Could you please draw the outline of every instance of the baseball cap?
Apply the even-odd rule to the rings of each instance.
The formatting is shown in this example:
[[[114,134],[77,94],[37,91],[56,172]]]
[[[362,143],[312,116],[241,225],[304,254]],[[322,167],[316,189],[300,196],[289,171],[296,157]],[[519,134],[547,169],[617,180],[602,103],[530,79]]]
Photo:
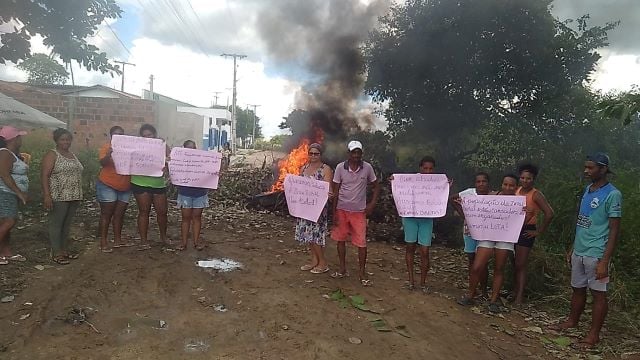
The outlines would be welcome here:
[[[11,140],[19,136],[23,136],[27,134],[27,132],[25,131],[19,130],[12,126],[3,126],[0,130],[0,137],[4,138],[6,140]]]
[[[601,166],[607,166],[607,173],[612,173],[609,169],[610,165],[610,160],[609,156],[605,153],[601,152],[598,152],[587,156],[587,161],[591,161]]]
[[[348,149],[350,152],[356,149],[358,149],[362,150],[363,148],[362,143],[358,141],[354,140],[353,140],[348,143]]]

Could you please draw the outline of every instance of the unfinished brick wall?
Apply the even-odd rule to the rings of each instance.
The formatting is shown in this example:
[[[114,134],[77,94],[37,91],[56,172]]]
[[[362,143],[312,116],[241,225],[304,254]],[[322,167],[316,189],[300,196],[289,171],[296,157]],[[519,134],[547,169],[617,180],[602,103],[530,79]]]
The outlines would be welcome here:
[[[86,147],[97,148],[107,141],[109,129],[116,124],[124,129],[126,134],[136,135],[141,125],[145,123],[156,125],[154,101],[138,99],[116,98],[79,97],[45,93],[20,89],[6,88],[0,87],[0,92],[21,102],[69,124],[69,129],[74,135],[74,148],[78,149]]]

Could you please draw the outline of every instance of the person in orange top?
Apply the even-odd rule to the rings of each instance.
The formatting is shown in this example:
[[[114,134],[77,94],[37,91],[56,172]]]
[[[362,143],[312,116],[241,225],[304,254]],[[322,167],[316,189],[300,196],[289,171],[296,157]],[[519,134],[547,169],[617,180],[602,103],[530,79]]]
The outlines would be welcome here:
[[[131,193],[130,186],[130,176],[117,174],[114,163],[111,157],[112,150],[110,141],[101,147],[99,151],[99,160],[102,167],[96,182],[96,196],[101,208],[101,214],[99,226],[100,230],[100,245],[101,251],[107,253],[113,250],[109,248],[107,239],[110,223],[113,222],[114,244],[114,248],[129,246],[133,245],[128,243],[123,243],[121,235],[123,224],[124,215],[126,211]],[[110,130],[110,138],[114,135],[124,135],[124,130],[119,126],[113,126]]]
[[[515,248],[515,295],[514,304],[523,304],[525,284],[526,286],[526,273],[529,254],[533,246],[536,237],[545,232],[553,218],[554,212],[544,195],[539,190],[534,187],[534,183],[539,171],[537,166],[526,162],[518,167],[519,178],[520,187],[516,190],[516,195],[526,196],[526,214],[524,223],[521,234]],[[541,211],[544,215],[544,219],[541,226],[537,228],[538,216]]]

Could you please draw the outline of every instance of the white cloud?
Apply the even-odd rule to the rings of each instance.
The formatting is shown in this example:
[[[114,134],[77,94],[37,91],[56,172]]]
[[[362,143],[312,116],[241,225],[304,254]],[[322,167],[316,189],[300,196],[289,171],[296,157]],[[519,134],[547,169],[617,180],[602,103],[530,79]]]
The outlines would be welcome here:
[[[624,91],[629,90],[635,85],[640,85],[640,55],[627,55],[611,54],[601,60],[595,73],[594,72],[592,87],[605,92],[614,91]]]

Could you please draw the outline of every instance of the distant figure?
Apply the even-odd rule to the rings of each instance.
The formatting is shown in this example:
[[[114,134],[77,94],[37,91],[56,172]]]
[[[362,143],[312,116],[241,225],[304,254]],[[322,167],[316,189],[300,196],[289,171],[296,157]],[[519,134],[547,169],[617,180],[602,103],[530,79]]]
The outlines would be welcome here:
[[[0,130],[0,265],[7,265],[11,261],[16,261],[21,262],[26,260],[25,256],[18,254],[13,254],[9,243],[10,239],[10,232],[16,224],[18,215],[18,203],[26,204],[28,197],[27,193],[29,184],[28,175],[28,164],[19,157],[22,138],[28,132],[19,130],[11,126],[3,126]]]
[[[151,248],[148,238],[149,217],[152,204],[156,213],[161,242],[166,244],[168,243],[167,232],[167,207],[166,180],[165,176],[153,176],[131,175],[131,188],[138,206],[138,215],[137,219],[138,231],[141,239],[141,243],[138,250],[143,251]],[[157,130],[151,124],[143,124],[138,132],[140,136],[146,138],[157,138]],[[168,147],[165,155],[169,155]],[[166,172],[166,163],[165,165],[165,174]]]
[[[295,239],[302,244],[308,244],[311,252],[311,262],[300,267],[300,271],[309,271],[314,274],[319,274],[328,272],[329,268],[325,259],[324,254],[325,239],[328,231],[328,202],[320,216],[317,222],[315,222],[301,218],[297,219],[295,230]],[[333,172],[330,167],[322,162],[322,148],[320,144],[314,143],[309,146],[308,154],[309,158],[308,163],[303,166],[300,170],[300,175],[302,176],[324,181],[331,183],[333,176]],[[330,188],[329,197],[334,196]]]
[[[228,169],[230,165],[231,158],[232,152],[231,147],[229,142],[227,142],[223,145],[222,156],[222,166],[224,170]]]
[[[199,251],[203,250],[205,246],[203,242],[200,238],[202,219],[202,213],[204,208],[208,207],[209,203],[208,192],[208,188],[202,188],[181,186],[177,186],[178,193],[177,202],[178,209],[181,209],[182,220],[181,225],[181,243],[176,249],[180,251],[187,249],[189,230],[192,229],[193,247]],[[195,141],[188,140],[183,143],[184,148],[196,149]]]
[[[46,153],[42,161],[42,169],[41,178],[44,204],[44,208],[49,211],[48,222],[52,261],[61,265],[69,264],[69,259],[78,259],[78,254],[69,253],[70,228],[77,209],[83,199],[82,178],[83,166],[76,156],[70,149],[73,138],[72,134],[66,129],[59,128],[53,132],[53,137],[56,147]]]
[[[133,244],[123,242],[121,234],[123,226],[124,216],[127,209],[131,193],[130,175],[120,175],[116,173],[114,162],[111,156],[112,154],[111,142],[109,141],[102,146],[99,151],[99,161],[102,167],[99,173],[96,182],[96,196],[100,206],[101,212],[99,228],[100,228],[100,248],[102,252],[107,253],[112,252],[107,240],[110,222],[113,222],[114,248],[118,248],[128,246],[132,246]],[[124,135],[124,131],[122,127],[118,126],[113,126],[110,130],[110,138],[116,135]]]
[[[534,187],[534,183],[539,171],[537,167],[532,164],[526,164],[519,165],[518,172],[520,177],[519,186],[516,195],[526,196],[526,216],[520,237],[515,247],[515,256],[514,260],[515,264],[515,295],[514,304],[523,304],[527,275],[527,267],[529,254],[537,237],[545,232],[553,219],[554,212],[542,192]],[[541,211],[544,215],[544,219],[541,226],[537,228],[538,216]]]
[[[331,275],[335,278],[342,278],[347,275],[346,262],[346,238],[351,237],[351,243],[358,248],[359,280],[363,286],[371,286],[372,282],[368,278],[365,270],[367,255],[366,232],[366,216],[371,214],[378,200],[380,188],[379,183],[372,166],[368,163],[362,160],[363,150],[362,144],[358,141],[351,141],[348,145],[349,157],[346,161],[339,163],[336,168],[333,180],[334,205],[333,226],[331,236],[336,242],[340,265],[339,270]],[[373,197],[367,204],[367,186],[373,187]]]
[[[619,235],[622,212],[622,195],[620,191],[608,182],[607,175],[611,172],[609,168],[610,161],[608,155],[601,153],[597,153],[588,157],[584,165],[584,176],[592,181],[586,188],[581,201],[577,223],[575,239],[573,247],[567,254],[567,261],[571,266],[571,285],[573,289],[569,318],[565,321],[550,328],[557,330],[562,330],[577,327],[586,304],[587,288],[591,291],[593,302],[591,315],[592,321],[589,333],[577,344],[584,349],[589,349],[595,346],[600,340],[599,335],[608,311],[607,291],[609,280],[609,267]]]

